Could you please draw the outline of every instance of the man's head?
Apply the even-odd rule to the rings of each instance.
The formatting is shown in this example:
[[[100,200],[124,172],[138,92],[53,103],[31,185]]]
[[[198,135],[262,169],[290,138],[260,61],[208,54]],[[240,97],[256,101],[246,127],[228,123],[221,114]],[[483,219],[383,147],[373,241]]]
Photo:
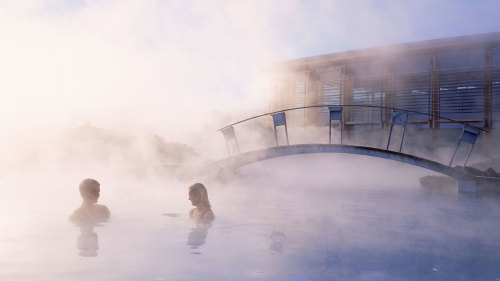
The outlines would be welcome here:
[[[100,195],[100,186],[99,182],[94,179],[88,178],[82,181],[79,186],[79,190],[82,197],[85,202],[90,203],[97,203],[98,200]]]

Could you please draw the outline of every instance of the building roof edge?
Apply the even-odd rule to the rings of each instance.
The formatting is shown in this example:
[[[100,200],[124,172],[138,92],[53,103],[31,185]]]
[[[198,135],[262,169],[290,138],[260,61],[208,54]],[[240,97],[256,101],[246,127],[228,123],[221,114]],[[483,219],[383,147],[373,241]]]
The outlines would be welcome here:
[[[305,69],[313,67],[318,67],[329,64],[341,63],[352,60],[364,58],[372,56],[383,56],[408,53],[422,51],[430,51],[448,48],[457,48],[471,46],[483,46],[488,44],[497,43],[500,45],[500,32],[487,33],[435,39],[405,43],[376,47],[339,52],[301,58],[279,62],[274,64],[272,68],[276,70]]]

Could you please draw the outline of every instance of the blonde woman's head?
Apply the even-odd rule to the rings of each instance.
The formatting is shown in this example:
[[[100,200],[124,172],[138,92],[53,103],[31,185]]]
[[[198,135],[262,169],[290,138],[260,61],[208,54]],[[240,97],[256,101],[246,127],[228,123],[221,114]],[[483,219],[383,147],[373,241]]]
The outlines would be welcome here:
[[[189,187],[189,199],[191,202],[193,206],[200,207],[206,207],[210,208],[211,206],[208,197],[207,189],[206,188],[203,184],[199,183],[195,183]]]

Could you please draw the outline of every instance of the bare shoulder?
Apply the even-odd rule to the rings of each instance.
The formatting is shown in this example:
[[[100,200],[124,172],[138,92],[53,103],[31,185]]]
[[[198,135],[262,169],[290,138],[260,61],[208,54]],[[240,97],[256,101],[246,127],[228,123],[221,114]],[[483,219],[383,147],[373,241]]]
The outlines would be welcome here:
[[[109,214],[109,210],[107,206],[105,205],[100,205],[96,204],[96,207],[101,211]]]
[[[194,214],[195,208],[194,208],[190,210],[189,213],[189,217],[192,218],[193,218]]]
[[[76,222],[84,220],[87,218],[87,215],[85,211],[80,207],[73,211],[73,213],[68,217],[69,221],[74,222]]]
[[[101,219],[108,220],[110,216],[110,212],[107,206],[103,205],[97,205],[97,203],[95,207],[97,208],[99,214],[97,215],[101,217]]]
[[[204,213],[203,218],[205,220],[209,220],[211,221],[215,219],[215,216],[212,210],[210,209],[208,210]]]
[[[74,223],[80,223],[95,222],[93,223],[101,222],[105,222],[109,219],[110,215],[109,209],[104,205],[100,205],[96,204],[92,206],[82,206],[77,209],[70,215],[69,220]]]

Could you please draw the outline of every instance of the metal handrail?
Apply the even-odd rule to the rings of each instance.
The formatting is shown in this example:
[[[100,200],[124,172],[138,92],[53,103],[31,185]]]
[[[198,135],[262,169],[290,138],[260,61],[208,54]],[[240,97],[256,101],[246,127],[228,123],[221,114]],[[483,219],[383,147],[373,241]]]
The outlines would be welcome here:
[[[344,104],[345,105],[339,104],[326,104],[324,105],[315,105],[299,107],[290,108],[282,110],[262,114],[245,119],[231,124],[217,130],[220,131],[235,125],[254,119],[261,117],[283,112],[296,110],[309,108],[330,107],[358,107],[373,108],[395,110],[404,111],[410,113],[428,116],[430,117],[435,115],[412,110],[401,109],[392,107],[388,107],[372,105],[356,105],[348,104],[350,105]],[[437,118],[453,122],[453,123],[457,123],[473,128],[477,129],[484,132],[489,132],[488,130],[474,126],[470,125],[465,122],[439,116],[436,116]]]

